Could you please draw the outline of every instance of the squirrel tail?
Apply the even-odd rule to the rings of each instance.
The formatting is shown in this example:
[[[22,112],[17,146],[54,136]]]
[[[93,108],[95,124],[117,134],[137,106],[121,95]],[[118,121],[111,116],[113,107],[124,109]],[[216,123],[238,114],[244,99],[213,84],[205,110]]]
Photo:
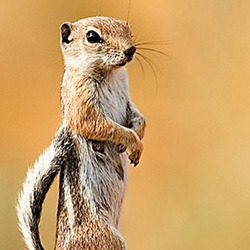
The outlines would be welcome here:
[[[54,162],[56,151],[53,143],[39,158],[32,168],[28,170],[27,176],[25,182],[24,182],[22,191],[19,194],[17,208],[17,214],[19,222],[19,227],[23,235],[24,242],[29,250],[44,250],[40,239],[38,226],[40,221],[41,212],[42,206],[45,196],[51,185],[53,181],[60,169]]]

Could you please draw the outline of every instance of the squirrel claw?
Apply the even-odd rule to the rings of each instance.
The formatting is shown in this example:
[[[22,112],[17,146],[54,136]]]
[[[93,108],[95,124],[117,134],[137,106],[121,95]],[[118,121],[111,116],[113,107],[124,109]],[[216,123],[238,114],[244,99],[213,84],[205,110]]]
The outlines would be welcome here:
[[[138,162],[136,163],[134,163],[134,167],[135,167],[140,163]]]
[[[139,158],[140,158],[139,154],[135,153],[131,153],[133,154],[129,155],[129,159],[131,164],[135,164],[134,165],[135,168],[139,163]]]

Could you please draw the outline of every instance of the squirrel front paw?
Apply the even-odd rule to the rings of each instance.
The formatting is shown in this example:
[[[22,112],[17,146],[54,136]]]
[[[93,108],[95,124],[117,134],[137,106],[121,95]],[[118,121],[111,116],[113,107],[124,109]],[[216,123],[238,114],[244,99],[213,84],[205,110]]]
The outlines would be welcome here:
[[[135,164],[134,165],[135,168],[139,163],[140,158],[141,154],[141,153],[142,152],[137,151],[133,152],[133,153],[129,155],[129,159],[131,164]]]
[[[129,144],[127,148],[128,156],[129,159],[131,164],[134,164],[134,166],[137,166],[139,163],[140,158],[143,150],[143,146],[140,140],[140,139],[137,134],[133,131],[133,139],[130,144]]]

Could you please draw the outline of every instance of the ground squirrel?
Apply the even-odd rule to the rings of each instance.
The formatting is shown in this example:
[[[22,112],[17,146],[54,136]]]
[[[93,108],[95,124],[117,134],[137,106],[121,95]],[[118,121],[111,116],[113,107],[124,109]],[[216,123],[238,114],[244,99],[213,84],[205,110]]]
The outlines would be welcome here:
[[[101,250],[113,250],[126,249],[126,244],[119,231],[119,222],[127,179],[128,158],[133,165],[138,165],[143,147],[141,141],[144,135],[145,121],[143,117],[131,101],[128,88],[128,80],[125,65],[132,60],[136,50],[129,25],[126,21],[122,21],[107,17],[91,17],[72,23],[64,23],[61,27],[61,46],[64,59],[65,69],[61,91],[62,113],[62,122],[51,145],[40,157],[28,173],[18,200],[17,210],[20,228],[25,242],[29,250],[39,250],[44,249],[40,240],[38,228],[44,198],[56,175],[60,172],[60,181],[55,250],[65,249],[70,250],[86,249]]]

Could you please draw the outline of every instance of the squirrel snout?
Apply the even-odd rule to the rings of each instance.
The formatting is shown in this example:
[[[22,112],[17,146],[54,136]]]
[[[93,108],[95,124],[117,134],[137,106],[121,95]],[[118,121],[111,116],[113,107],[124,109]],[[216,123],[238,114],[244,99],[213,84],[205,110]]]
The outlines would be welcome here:
[[[136,47],[135,46],[131,46],[131,47],[125,50],[124,53],[125,55],[128,59],[132,60],[132,58],[136,50]]]

